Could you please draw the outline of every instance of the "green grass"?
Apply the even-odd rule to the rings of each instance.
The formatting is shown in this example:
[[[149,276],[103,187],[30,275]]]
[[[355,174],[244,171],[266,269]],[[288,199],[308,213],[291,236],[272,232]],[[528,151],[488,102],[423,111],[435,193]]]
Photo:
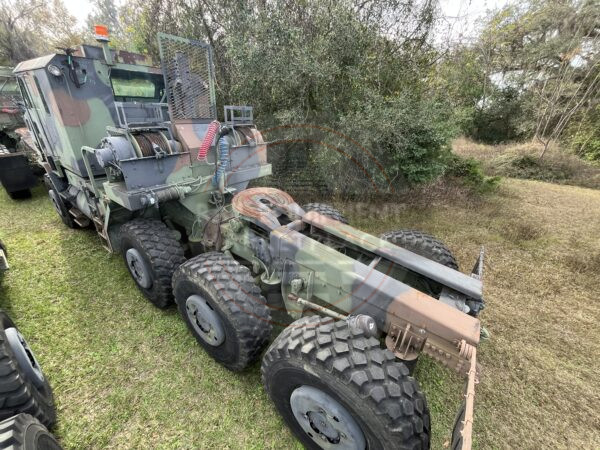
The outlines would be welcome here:
[[[16,202],[0,191],[0,236],[7,244],[11,266],[0,288],[1,303],[28,338],[54,388],[60,421],[55,431],[65,448],[279,448],[300,447],[273,409],[261,386],[258,363],[242,374],[232,374],[211,360],[199,347],[173,309],[161,312],[149,304],[136,289],[120,257],[107,254],[91,230],[70,230],[63,226],[43,191],[37,188],[32,199]],[[598,395],[600,336],[597,325],[600,321],[598,273],[600,269],[600,191],[528,181],[504,180],[496,195],[476,202],[438,202],[419,208],[396,205],[341,205],[356,226],[374,233],[396,228],[416,228],[435,234],[447,242],[465,270],[471,268],[481,243],[486,245],[488,255],[484,284],[487,306],[481,317],[493,338],[479,347],[482,378],[476,394],[475,445],[479,448],[593,448],[600,440],[600,403]],[[461,401],[463,380],[423,357],[415,373],[427,395],[433,422],[433,448],[443,448],[449,437],[454,414]]]

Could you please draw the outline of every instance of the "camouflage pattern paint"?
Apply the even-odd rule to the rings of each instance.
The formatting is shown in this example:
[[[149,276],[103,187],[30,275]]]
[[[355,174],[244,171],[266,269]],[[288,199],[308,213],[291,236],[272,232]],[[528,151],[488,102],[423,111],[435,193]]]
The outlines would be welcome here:
[[[45,166],[59,192],[72,206],[72,210],[92,219],[100,236],[107,241],[109,250],[118,250],[118,243],[110,241],[109,228],[139,216],[160,218],[170,225],[179,225],[193,254],[209,249],[227,252],[249,262],[257,276],[270,285],[280,285],[286,310],[294,318],[306,313],[290,293],[340,313],[369,315],[375,320],[388,348],[402,359],[411,360],[424,352],[474,382],[475,350],[479,342],[480,320],[449,306],[410,284],[411,276],[431,280],[459,295],[482,301],[482,282],[314,212],[304,212],[288,194],[271,188],[246,189],[249,181],[272,173],[262,135],[253,125],[233,126],[218,135],[228,149],[224,188],[219,189],[212,181],[218,162],[215,145],[206,158],[199,161],[196,156],[215,111],[213,70],[207,45],[162,35],[177,48],[199,48],[199,60],[209,65],[199,74],[185,74],[190,85],[178,86],[179,78],[171,76],[187,64],[181,51],[174,52],[175,61],[164,61],[170,53],[161,47],[163,70],[151,66],[144,56],[112,51],[113,61],[107,65],[101,47],[83,46],[72,55],[54,54],[21,63],[15,68],[27,109],[26,121],[48,160]],[[162,73],[165,91],[150,100],[115,95],[113,84],[118,73],[149,79]],[[163,111],[165,97],[169,103],[169,120],[158,120],[157,111]],[[202,108],[186,103],[185,93],[197,96]],[[129,114],[135,112],[136,124]]]

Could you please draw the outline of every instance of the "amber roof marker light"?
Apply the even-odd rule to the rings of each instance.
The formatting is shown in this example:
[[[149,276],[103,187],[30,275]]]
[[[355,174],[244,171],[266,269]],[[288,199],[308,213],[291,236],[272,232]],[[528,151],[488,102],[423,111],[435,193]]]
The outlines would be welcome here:
[[[108,43],[110,41],[109,36],[109,30],[107,26],[99,24],[94,25],[95,39],[100,43],[101,43],[104,56],[106,63],[111,67],[114,63],[113,58],[113,54],[109,48]]]
[[[101,41],[109,41],[109,30],[107,26],[106,25],[96,24],[94,27],[95,36],[96,40]]]

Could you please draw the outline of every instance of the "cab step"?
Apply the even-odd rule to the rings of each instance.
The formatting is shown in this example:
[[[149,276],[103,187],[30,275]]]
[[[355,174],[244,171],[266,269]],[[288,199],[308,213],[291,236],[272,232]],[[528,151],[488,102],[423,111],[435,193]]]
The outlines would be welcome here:
[[[69,208],[69,213],[73,218],[74,222],[79,226],[83,228],[89,226],[90,222],[89,218],[82,213],[78,208],[74,207],[73,206],[70,210]]]

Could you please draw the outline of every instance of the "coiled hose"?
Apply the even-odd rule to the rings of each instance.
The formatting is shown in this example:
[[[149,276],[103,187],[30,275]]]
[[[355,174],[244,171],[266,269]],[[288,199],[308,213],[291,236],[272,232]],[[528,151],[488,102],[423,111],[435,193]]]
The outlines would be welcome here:
[[[213,140],[215,136],[219,130],[220,123],[216,120],[211,122],[204,137],[198,152],[197,160],[202,160],[206,158],[208,151],[212,145]]]
[[[216,170],[212,182],[214,186],[218,186],[220,192],[223,193],[225,188],[225,173],[228,167],[229,163],[229,153],[230,145],[226,134],[220,137],[218,141],[219,157]]]

